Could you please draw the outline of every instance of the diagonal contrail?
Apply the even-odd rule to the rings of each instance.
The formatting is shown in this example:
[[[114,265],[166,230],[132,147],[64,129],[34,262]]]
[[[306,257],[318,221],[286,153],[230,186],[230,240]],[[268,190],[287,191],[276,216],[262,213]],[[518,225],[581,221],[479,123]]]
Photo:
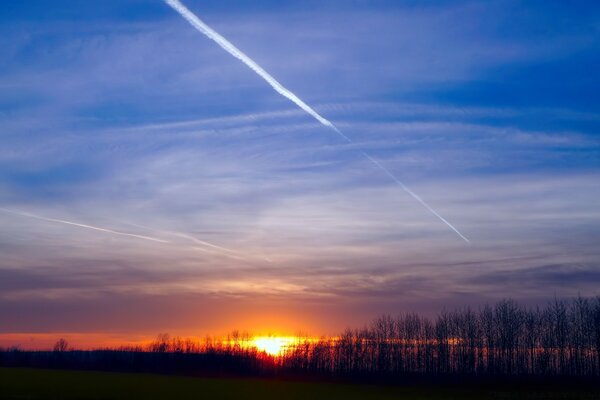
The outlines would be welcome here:
[[[294,103],[299,107],[318,121],[323,125],[333,130],[349,143],[353,142],[349,137],[342,132],[330,121],[319,114],[311,107],[282,85],[272,76],[245,54],[226,39],[207,25],[178,0],[165,0],[165,2],[175,10],[195,28],[209,38],[214,41],[226,51],[240,60],[268,83],[274,90]],[[458,231],[458,229],[445,219],[430,206],[419,196],[402,183],[396,176],[378,161],[363,151],[361,154],[368,160],[385,173],[397,184],[405,191],[456,233],[465,241],[469,243],[468,239]]]
[[[463,235],[460,231],[444,218],[430,206],[418,195],[409,188],[403,183],[393,174],[379,162],[363,151],[360,151],[362,155],[369,160],[383,171],[404,190],[421,204],[429,211],[437,217],[457,234],[465,241],[468,243],[470,243],[469,239]]]
[[[11,210],[0,208],[0,211],[11,214],[26,217],[40,220],[50,222],[59,223],[82,228],[94,230],[117,235],[125,236],[151,241],[162,243],[170,243],[169,241],[147,236],[123,232],[79,223],[58,219],[45,217],[20,211]]]
[[[169,235],[187,239],[195,243],[209,248],[214,250],[218,250],[222,252],[229,253],[225,255],[233,256],[231,255],[238,256],[241,254],[239,252],[204,240],[201,240],[195,237],[185,233],[178,232],[167,230],[161,230],[142,225],[132,223],[128,223],[128,224],[139,228],[153,231]]]
[[[188,239],[197,244],[199,244],[203,246],[226,252],[232,254],[237,255],[240,254],[236,251],[202,240],[198,239],[197,238],[187,234],[178,232],[168,232],[171,234],[179,237]]]
[[[0,207],[0,212],[54,223],[58,223],[98,231],[111,234],[124,236],[156,242],[160,243],[173,244],[173,242],[166,240],[154,237],[130,233],[75,222],[59,219],[46,217],[17,210],[12,210]],[[189,235],[177,232],[163,231],[158,231],[160,232],[180,237],[185,238],[205,247],[190,247],[192,249],[214,254],[216,250],[218,254],[240,260],[247,260],[239,252],[208,242],[201,240]],[[146,227],[140,225],[130,224],[144,229],[158,230]]]

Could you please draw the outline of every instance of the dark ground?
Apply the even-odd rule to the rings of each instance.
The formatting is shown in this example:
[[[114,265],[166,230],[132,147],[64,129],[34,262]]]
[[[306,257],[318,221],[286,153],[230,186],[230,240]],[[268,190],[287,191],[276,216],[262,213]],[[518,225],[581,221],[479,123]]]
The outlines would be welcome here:
[[[413,386],[381,386],[350,384],[238,378],[202,378],[145,374],[13,368],[0,368],[0,399],[133,399],[259,399],[263,400],[276,399],[342,399],[346,400],[357,399],[499,399],[575,399],[596,400],[600,399],[600,391],[596,390],[542,386],[532,387],[521,386],[517,387],[479,386],[474,387],[445,385]]]

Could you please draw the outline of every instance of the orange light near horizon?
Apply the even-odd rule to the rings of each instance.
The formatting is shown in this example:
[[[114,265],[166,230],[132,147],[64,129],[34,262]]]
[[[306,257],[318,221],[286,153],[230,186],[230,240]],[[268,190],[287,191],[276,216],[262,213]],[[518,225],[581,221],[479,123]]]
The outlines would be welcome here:
[[[272,356],[279,356],[283,354],[287,348],[299,342],[299,338],[293,337],[261,336],[263,337],[254,337],[252,341],[252,345],[257,349],[266,353]]]

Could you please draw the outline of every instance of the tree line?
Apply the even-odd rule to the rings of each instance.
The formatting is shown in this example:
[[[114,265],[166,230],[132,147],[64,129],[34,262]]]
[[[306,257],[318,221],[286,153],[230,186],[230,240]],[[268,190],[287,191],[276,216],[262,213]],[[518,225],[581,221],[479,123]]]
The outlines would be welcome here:
[[[291,349],[282,360],[282,364],[293,368],[341,373],[359,373],[393,375],[411,374],[434,375],[506,376],[600,376],[600,297],[592,299],[579,298],[569,301],[555,299],[545,307],[526,308],[511,300],[503,300],[492,306],[486,305],[476,311],[468,307],[439,313],[436,318],[432,319],[413,313],[401,314],[395,317],[381,316],[363,329],[345,331],[338,339],[302,345]]]
[[[336,337],[316,339],[302,339],[290,344],[278,356],[269,355],[252,346],[252,338],[248,333],[233,332],[225,340],[208,337],[202,340],[183,339],[162,334],[147,346],[82,351],[72,350],[64,340],[58,341],[53,351],[40,352],[6,349],[0,350],[0,365],[140,371],[195,373],[235,373],[249,375],[302,374],[321,376],[402,378],[419,376],[426,378],[463,376],[488,378],[503,377],[575,377],[597,379],[600,375],[600,298],[578,298],[570,300],[555,300],[542,307],[526,307],[510,299],[475,309],[469,307],[442,311],[434,319],[414,313],[403,313],[396,316],[383,315],[361,329],[348,329]]]

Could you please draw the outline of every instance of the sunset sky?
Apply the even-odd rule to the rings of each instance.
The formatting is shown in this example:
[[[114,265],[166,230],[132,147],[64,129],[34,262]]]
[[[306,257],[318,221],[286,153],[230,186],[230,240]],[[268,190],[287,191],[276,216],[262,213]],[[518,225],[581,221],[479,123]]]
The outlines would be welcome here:
[[[555,297],[600,295],[600,2],[541,1],[301,1],[182,1],[202,19],[354,140],[350,145],[275,91],[255,73],[195,29],[161,0],[54,1],[30,0],[2,4],[0,16],[0,346],[16,344],[33,347],[65,335],[81,345],[142,341],[164,331],[184,336],[226,333],[236,328],[263,334],[335,334],[349,326],[358,327],[380,314],[415,310],[432,316],[444,307],[477,306],[508,296],[533,305]],[[469,245],[360,154],[367,151],[471,240]]]

